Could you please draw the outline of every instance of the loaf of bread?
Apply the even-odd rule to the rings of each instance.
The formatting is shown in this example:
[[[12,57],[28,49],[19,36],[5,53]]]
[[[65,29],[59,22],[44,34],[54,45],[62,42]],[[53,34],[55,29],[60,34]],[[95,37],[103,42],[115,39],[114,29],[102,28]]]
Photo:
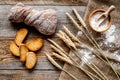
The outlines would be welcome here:
[[[56,11],[52,9],[48,9],[40,11],[28,6],[29,7],[25,7],[23,3],[19,3],[17,4],[13,7],[12,8],[10,11],[9,18],[10,21],[13,22],[19,23],[20,22],[24,22],[26,25],[33,26],[41,33],[45,35],[51,35],[55,32],[57,24],[57,18]]]

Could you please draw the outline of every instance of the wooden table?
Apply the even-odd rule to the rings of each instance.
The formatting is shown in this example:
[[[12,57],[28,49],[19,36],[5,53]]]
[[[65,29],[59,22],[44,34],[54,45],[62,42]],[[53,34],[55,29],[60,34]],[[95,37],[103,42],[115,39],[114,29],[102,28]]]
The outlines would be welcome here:
[[[21,28],[22,27],[26,27],[26,25],[22,23],[18,24],[13,24],[8,21],[8,17],[7,16],[9,13],[10,8],[14,6],[13,5],[19,2],[20,1],[27,5],[32,6],[39,10],[47,9],[48,8],[52,8],[56,10],[57,11],[58,19],[58,27],[56,33],[57,33],[60,28],[61,30],[61,26],[64,24],[66,24],[68,27],[71,23],[67,18],[65,14],[65,12],[69,12],[69,13],[73,14],[71,8],[74,7],[77,9],[82,16],[84,15],[86,7],[88,0],[1,0],[0,3],[0,61],[0,80],[54,80],[58,79],[60,74],[60,70],[56,69],[51,63],[49,63],[44,54],[46,51],[49,52],[51,52],[48,50],[51,50],[48,44],[48,41],[46,41],[46,37],[44,37],[37,31],[33,28],[28,26],[27,27],[29,31],[29,35],[27,36],[26,40],[31,39],[31,38],[40,36],[44,38],[45,39],[44,42],[45,43],[43,48],[39,51],[38,50],[37,55],[38,61],[36,67],[32,70],[27,70],[24,65],[24,63],[21,63],[19,60],[19,58],[17,58],[12,55],[11,54],[9,50],[9,42],[14,40],[15,35],[17,30]],[[54,36],[49,36],[53,38],[51,39],[57,40],[57,39],[56,35],[52,35]],[[71,30],[73,29],[71,28],[70,28]],[[68,50],[67,47],[66,50]],[[63,65],[63,63],[60,64]],[[62,43],[61,41],[60,44]],[[57,58],[56,60],[58,61]]]

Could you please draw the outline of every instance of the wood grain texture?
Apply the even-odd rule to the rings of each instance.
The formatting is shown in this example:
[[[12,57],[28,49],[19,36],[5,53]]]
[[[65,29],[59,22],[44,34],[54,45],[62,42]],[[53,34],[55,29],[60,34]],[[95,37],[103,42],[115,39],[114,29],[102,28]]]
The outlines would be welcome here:
[[[48,71],[42,70],[44,71],[38,70],[32,70],[34,71],[30,70],[32,71],[28,70],[0,70],[0,80],[57,80],[59,76],[60,71]]]
[[[66,46],[61,40],[57,38],[56,33],[61,29],[63,24],[67,25],[67,26],[69,29],[74,31],[74,33],[77,33],[77,30],[73,27],[72,27],[71,23],[68,18],[67,18],[65,13],[68,12],[72,15],[73,15],[72,10],[71,8],[73,7],[77,9],[82,16],[83,17],[86,8],[87,2],[89,0],[82,0],[76,3],[75,1],[75,3],[68,0],[0,0],[0,14],[1,12],[0,19],[0,80],[35,80],[33,79],[40,80],[56,80],[58,79],[60,74],[60,70],[59,70],[52,65],[47,59],[45,56],[45,54],[46,52],[50,54],[52,50],[49,46],[49,42],[45,39],[49,38],[53,39],[55,41],[60,45],[68,52],[69,50]],[[20,1],[24,3],[28,5],[26,6],[31,6],[39,10],[41,10],[51,8],[56,10],[57,11],[58,21],[57,29],[55,34],[51,36],[44,36],[38,32],[35,28],[28,26],[23,23],[10,23],[7,16],[8,16],[10,8],[15,4],[19,2]],[[34,69],[32,70],[26,70],[26,69],[23,62],[22,64],[19,60],[19,58],[13,56],[9,50],[9,42],[14,41],[14,39],[16,32],[22,27],[27,27],[28,31],[29,29],[29,34],[25,40],[24,43],[28,40],[33,38],[36,37],[41,37],[46,40],[44,40],[44,46],[37,52],[36,52],[38,60],[36,65]],[[61,66],[63,65],[63,62],[62,62],[55,58],[55,59],[58,63],[59,61]],[[81,6],[76,6],[79,5]],[[71,5],[73,6],[70,6]]]
[[[19,70],[23,69],[27,69],[23,66],[26,64],[20,62],[19,57],[16,57],[12,55],[9,49],[9,43],[12,41],[14,41],[13,37],[12,39],[0,39],[0,45],[1,43],[0,50],[0,69],[3,70],[1,69],[6,69],[10,70],[10,69],[14,70],[14,69],[18,70],[21,69]],[[53,51],[49,46],[49,42],[45,40],[44,41],[44,46],[39,51],[35,52],[37,55],[37,59],[38,57],[37,63],[34,69],[43,70],[58,70],[54,67],[53,66],[47,59],[46,60],[45,53],[47,53],[51,54],[52,50]],[[61,43],[61,46],[65,47],[64,49],[67,51],[69,50],[67,49],[66,46],[62,46],[64,45],[63,42],[59,42],[60,45]],[[55,37],[54,41],[56,39],[56,40],[60,40],[61,39],[57,39]],[[59,61],[59,60],[56,59],[56,61],[60,62]]]
[[[19,2],[21,2],[25,4],[36,5],[58,5],[56,6],[60,5],[62,6],[65,5],[70,5],[68,6],[73,5],[79,6],[78,5],[84,6],[82,5],[86,6],[88,1],[89,0],[0,0],[0,4],[15,4]]]
[[[89,30],[97,41],[100,46],[101,47],[103,51],[106,51],[110,54],[110,53],[114,55],[118,54],[119,56],[120,50],[120,35],[118,35],[120,32],[120,25],[119,27],[120,21],[120,15],[119,17],[120,9],[120,5],[119,0],[114,0],[116,1],[110,0],[90,0],[87,7],[84,19],[87,26]],[[107,31],[102,33],[98,33],[92,30],[91,30],[88,20],[88,18],[90,14],[93,11],[97,9],[101,9],[101,8],[106,10],[108,9],[110,5],[114,5],[116,6],[116,10],[114,11],[110,14],[112,18],[113,22],[111,28]],[[108,80],[118,80],[112,69],[101,60],[96,57],[92,58],[93,57],[89,55],[89,58],[87,58],[88,62],[91,62],[95,64],[100,70],[101,71],[107,76]],[[77,69],[76,69],[72,66],[67,65],[69,64],[65,64],[64,67],[64,69],[71,73],[79,80],[90,80],[87,76]],[[60,76],[59,80],[72,80],[72,78],[62,72]],[[110,60],[111,63],[116,71],[119,70],[120,70],[120,67],[119,62],[112,61]],[[81,48],[77,49],[79,50],[75,50],[81,55],[85,53],[86,54],[90,52],[84,53],[87,51]],[[79,60],[76,56],[72,56],[73,54],[73,52],[71,52],[70,55],[71,56],[77,61],[81,64],[82,62],[82,60]],[[82,64],[82,67],[86,69],[86,70],[90,70],[90,68],[86,67],[88,66]],[[83,42],[87,41],[89,43],[91,42],[87,39]],[[111,41],[112,42],[108,42],[113,39],[114,39],[113,36],[114,38],[115,36],[115,40]],[[111,37],[112,38],[107,41],[105,40]],[[101,52],[99,52],[99,51],[95,53],[97,54]],[[113,34],[111,35],[110,35],[109,34],[108,32],[110,32],[110,34]],[[107,35],[108,35],[108,37],[104,37]],[[113,28],[114,26],[116,28],[114,29]],[[81,36],[80,39],[83,39]],[[84,55],[82,58],[85,57]],[[83,37],[85,37],[84,34]],[[93,50],[95,50],[94,47]],[[104,52],[103,52],[104,55],[105,52]],[[111,30],[112,28],[113,30]],[[90,59],[91,58],[93,59]]]
[[[40,36],[41,34],[33,28],[29,27],[31,26],[26,26],[26,25],[22,23],[18,24],[13,24],[9,22],[11,21],[9,21],[7,16],[8,16],[10,8],[11,10],[12,5],[3,5],[5,6],[1,5],[0,6],[0,14],[1,12],[0,19],[0,31],[1,29],[0,33],[0,37],[11,37],[15,36],[16,31],[20,28],[22,27],[26,27],[29,28],[30,32],[30,34],[29,32],[30,36],[38,36],[38,35]],[[68,6],[70,7],[66,6],[30,6],[33,7],[38,10],[41,10],[51,8],[56,10],[57,11],[58,21],[57,31],[56,32],[60,29],[61,29],[61,28],[63,24],[67,24],[68,25],[72,23],[68,20],[68,19],[65,13],[68,12],[73,15],[72,11],[72,7],[76,8],[83,17],[83,13],[84,14],[86,8],[84,7],[86,6]],[[71,27],[71,31],[73,28],[74,27]],[[68,27],[70,27],[69,25]],[[8,33],[9,31],[9,35]]]

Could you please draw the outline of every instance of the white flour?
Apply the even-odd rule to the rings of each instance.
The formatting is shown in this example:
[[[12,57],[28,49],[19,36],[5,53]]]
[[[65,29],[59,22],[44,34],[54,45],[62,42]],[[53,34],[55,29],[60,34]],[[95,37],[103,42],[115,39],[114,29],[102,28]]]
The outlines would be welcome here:
[[[113,55],[113,56],[117,57],[117,59],[120,63],[120,56],[118,51],[115,51]]]
[[[82,67],[85,63],[86,62],[86,63],[90,64],[90,59],[91,59],[96,56],[90,54],[92,54],[92,51],[87,49],[78,49],[79,54],[83,55],[82,56],[81,61],[82,59],[81,65]],[[84,61],[85,61],[85,62],[84,62]]]
[[[102,31],[106,29],[106,28],[109,23],[108,17],[103,23],[103,25],[102,23],[99,27],[99,25],[103,20],[105,18],[102,18],[98,20],[97,20],[99,16],[100,16],[102,12],[98,12],[96,13],[91,17],[91,21],[90,21],[93,28],[98,31]]]
[[[115,40],[115,32],[116,26],[112,25],[111,26],[109,30],[108,30],[104,33],[105,35],[105,44],[109,43],[113,43]]]

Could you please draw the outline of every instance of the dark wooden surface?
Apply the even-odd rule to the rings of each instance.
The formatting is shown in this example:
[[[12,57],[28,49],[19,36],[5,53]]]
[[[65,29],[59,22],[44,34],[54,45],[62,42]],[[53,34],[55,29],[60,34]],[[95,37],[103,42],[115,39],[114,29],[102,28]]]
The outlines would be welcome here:
[[[48,8],[52,8],[56,10],[57,11],[58,19],[58,24],[56,34],[60,28],[61,30],[62,25],[65,24],[67,25],[70,30],[72,30],[74,29],[70,27],[71,23],[67,18],[65,14],[67,12],[68,12],[73,15],[71,8],[73,7],[77,9],[82,16],[84,15],[88,0],[0,0],[0,80],[57,80],[59,77],[61,71],[57,69],[50,63],[49,62],[46,58],[44,54],[44,53],[48,52],[49,53],[51,52],[51,48],[49,47],[49,43],[46,39],[48,38],[42,35],[37,31],[33,28],[25,25],[25,24],[22,23],[18,24],[13,24],[8,21],[8,17],[7,16],[9,13],[9,11],[12,6],[20,1],[26,4],[34,7],[39,10],[47,9]],[[22,27],[27,27],[29,31],[29,35],[27,36],[26,41],[29,39],[40,36],[44,38],[44,45],[42,49],[37,52],[36,53],[38,58],[36,67],[32,70],[27,70],[24,65],[24,63],[21,63],[19,60],[19,58],[17,58],[12,55],[11,54],[9,50],[9,45],[10,41],[13,41],[17,30]],[[62,46],[63,46],[66,51],[68,51],[68,47],[67,49],[65,45],[63,45],[64,43],[60,41],[57,37],[58,36],[54,35],[49,37],[55,40],[55,41],[59,41],[58,43]],[[60,64],[63,65],[62,61]],[[56,61],[60,61],[56,59]]]

